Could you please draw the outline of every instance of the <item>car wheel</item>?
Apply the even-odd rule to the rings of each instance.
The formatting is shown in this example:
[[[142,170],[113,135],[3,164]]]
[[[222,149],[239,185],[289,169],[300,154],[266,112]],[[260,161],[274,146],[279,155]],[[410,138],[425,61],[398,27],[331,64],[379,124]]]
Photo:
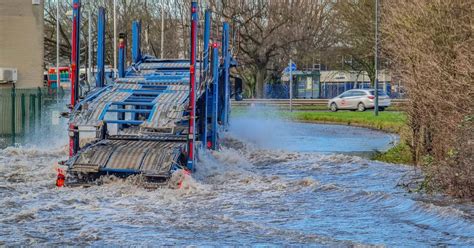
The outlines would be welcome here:
[[[336,103],[332,102],[334,103],[331,103],[330,108],[331,111],[334,112],[338,111],[338,109]]]
[[[379,111],[384,111],[385,109],[385,107],[379,107]]]
[[[365,106],[362,102],[358,104],[357,109],[357,110],[361,112],[365,111]]]

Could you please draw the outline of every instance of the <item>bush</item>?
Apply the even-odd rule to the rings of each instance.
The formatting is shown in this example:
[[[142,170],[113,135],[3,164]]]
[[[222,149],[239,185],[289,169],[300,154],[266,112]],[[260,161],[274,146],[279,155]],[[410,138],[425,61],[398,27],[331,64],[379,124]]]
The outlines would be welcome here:
[[[410,131],[409,140],[413,158],[416,164],[423,165],[430,181],[428,185],[445,190],[451,194],[464,197],[473,197],[472,152],[472,128],[469,136],[469,127],[473,121],[462,121],[473,115],[473,85],[472,78],[473,72],[472,39],[472,5],[471,1],[455,0],[424,0],[414,1],[404,0],[402,1],[385,1],[383,21],[384,51],[392,60],[393,69],[401,79],[406,88],[410,103],[406,109]]]
[[[438,166],[429,167],[430,169],[430,175],[433,175],[432,181],[428,182],[430,187],[439,187],[445,191],[453,195],[464,198],[470,198],[474,200],[474,161],[473,157],[474,149],[474,117],[470,116],[461,125],[458,135],[456,135],[456,143],[452,150],[450,150],[444,160],[440,161]]]

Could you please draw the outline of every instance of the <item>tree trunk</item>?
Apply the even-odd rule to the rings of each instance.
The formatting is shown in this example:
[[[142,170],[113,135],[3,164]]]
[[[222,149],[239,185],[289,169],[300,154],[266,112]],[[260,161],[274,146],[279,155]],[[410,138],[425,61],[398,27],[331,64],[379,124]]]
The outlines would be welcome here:
[[[264,67],[258,67],[256,73],[256,98],[263,98],[264,96],[264,83],[266,76],[266,68]]]
[[[375,88],[375,80],[376,76],[375,75],[375,71],[367,70],[369,71],[367,71],[370,82],[371,88]]]

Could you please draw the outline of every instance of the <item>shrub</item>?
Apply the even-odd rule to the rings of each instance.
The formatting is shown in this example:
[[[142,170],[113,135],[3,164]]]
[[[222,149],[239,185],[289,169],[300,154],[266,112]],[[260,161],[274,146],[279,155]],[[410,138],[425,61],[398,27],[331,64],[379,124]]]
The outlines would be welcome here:
[[[435,188],[441,188],[454,195],[465,197],[473,197],[472,152],[472,121],[466,121],[473,113],[473,65],[472,46],[473,42],[472,33],[472,5],[471,1],[455,0],[421,0],[417,1],[401,0],[399,1],[385,1],[383,21],[383,46],[385,54],[391,59],[393,68],[405,85],[410,103],[406,109],[410,131],[409,142],[415,163],[422,166],[424,158],[430,158],[430,166],[424,166],[428,176],[431,180],[428,184]]]

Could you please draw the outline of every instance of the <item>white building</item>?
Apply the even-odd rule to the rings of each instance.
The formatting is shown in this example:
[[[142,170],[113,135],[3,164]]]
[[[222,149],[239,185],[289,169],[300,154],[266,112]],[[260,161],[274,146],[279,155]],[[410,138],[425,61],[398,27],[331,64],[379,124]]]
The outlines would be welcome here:
[[[43,0],[0,0],[0,68],[16,68],[17,76],[16,88],[35,88],[43,85],[43,67],[44,47],[43,43],[44,35],[44,6]],[[12,88],[12,83],[0,83],[0,88]]]

